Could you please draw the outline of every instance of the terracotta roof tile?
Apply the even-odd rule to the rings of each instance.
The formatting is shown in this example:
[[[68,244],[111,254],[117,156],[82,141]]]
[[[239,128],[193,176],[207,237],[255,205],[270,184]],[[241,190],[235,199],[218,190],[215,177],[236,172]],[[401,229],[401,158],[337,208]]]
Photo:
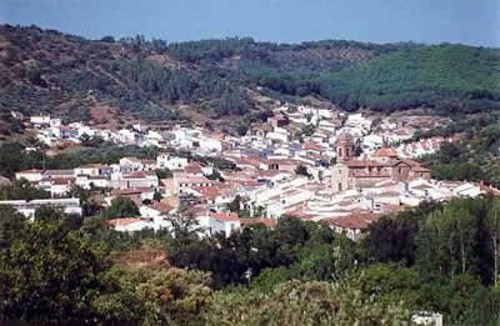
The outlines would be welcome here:
[[[239,221],[239,218],[237,214],[235,213],[209,213],[209,216],[214,219],[219,220],[217,221],[230,222]]]
[[[124,226],[129,225],[143,221],[139,218],[129,217],[126,218],[117,218],[111,219],[107,221],[108,224],[115,227],[118,226]]]
[[[375,157],[387,157],[392,158],[397,157],[397,155],[395,151],[393,149],[389,148],[381,148],[377,150],[373,153],[374,158]]]
[[[357,229],[364,230],[368,229],[369,225],[375,221],[376,221],[377,217],[376,215],[368,213],[356,213],[346,216],[322,220],[326,223],[334,225],[342,228],[353,229]]]

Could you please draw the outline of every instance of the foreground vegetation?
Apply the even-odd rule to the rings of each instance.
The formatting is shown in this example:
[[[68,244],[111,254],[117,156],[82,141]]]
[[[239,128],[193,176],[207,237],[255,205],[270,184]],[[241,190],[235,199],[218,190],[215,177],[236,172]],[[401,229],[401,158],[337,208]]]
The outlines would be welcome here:
[[[25,221],[23,217],[7,207],[0,207],[0,313],[4,320],[21,320],[31,322],[58,321],[114,322],[181,325],[198,324],[218,325],[240,323],[254,325],[288,322],[293,325],[316,324],[365,324],[384,325],[408,322],[413,311],[440,311],[448,324],[481,325],[496,325],[500,320],[500,202],[498,198],[485,197],[478,199],[457,199],[445,204],[427,203],[398,215],[384,217],[372,225],[368,236],[356,244],[342,235],[334,234],[326,225],[283,217],[273,231],[258,225],[226,238],[218,236],[200,239],[193,233],[189,222],[180,218],[175,219],[174,238],[167,232],[154,233],[145,231],[128,235],[107,228],[105,214],[80,220],[64,216],[49,208],[39,209],[33,222]]]

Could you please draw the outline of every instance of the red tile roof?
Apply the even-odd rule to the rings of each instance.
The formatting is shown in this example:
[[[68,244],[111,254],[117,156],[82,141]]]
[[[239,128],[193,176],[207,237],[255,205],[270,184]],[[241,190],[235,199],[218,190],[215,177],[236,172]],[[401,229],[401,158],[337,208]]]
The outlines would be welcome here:
[[[132,224],[137,223],[143,221],[139,218],[129,217],[125,218],[117,218],[111,219],[107,221],[108,224],[114,227],[119,226],[123,226]]]
[[[20,171],[17,173],[24,174],[38,174],[43,172],[43,170],[35,169],[31,169],[27,170]]]
[[[133,187],[135,188],[121,189],[115,189],[111,191],[111,194],[117,196],[139,195],[143,193],[144,192],[152,192],[153,190],[152,188],[148,187]]]
[[[151,205],[151,209],[152,208],[161,212],[162,213],[169,213],[173,208],[173,206],[169,204],[170,203],[163,201],[159,201],[161,202],[156,202]]]
[[[56,179],[51,179],[51,184],[56,185],[67,185],[69,184],[69,180],[67,179],[58,178]]]
[[[192,189],[198,192],[204,196],[205,197],[212,200],[218,197],[221,193],[219,187],[215,186],[210,186],[208,187],[192,187]]]
[[[189,214],[191,214],[195,217],[201,216],[205,216],[207,212],[207,208],[205,206],[201,205],[196,205],[198,206],[191,206],[187,208]]]
[[[191,174],[201,174],[203,173],[201,164],[197,162],[191,162],[193,163],[189,163],[184,169],[185,172]]]
[[[235,213],[209,213],[209,216],[214,219],[219,221],[228,222],[232,222],[239,221],[239,218],[237,214]]]
[[[136,179],[140,178],[143,179],[147,178],[147,174],[141,171],[137,171],[139,172],[134,172],[127,174],[123,175],[123,179]]]
[[[334,225],[341,228],[350,229],[357,229],[364,230],[368,229],[369,225],[374,222],[377,218],[377,216],[373,214],[369,213],[356,213],[346,216],[322,220],[326,223]]]
[[[392,158],[397,157],[397,155],[393,149],[389,148],[381,148],[377,150],[376,150],[373,155],[375,157],[387,157]]]
[[[395,161],[389,160],[391,161],[382,161],[363,159],[352,159],[354,160],[350,160],[342,162],[344,164],[349,167],[356,168],[362,168],[370,166],[374,166],[374,167],[378,166],[381,167],[392,166],[394,162]]]

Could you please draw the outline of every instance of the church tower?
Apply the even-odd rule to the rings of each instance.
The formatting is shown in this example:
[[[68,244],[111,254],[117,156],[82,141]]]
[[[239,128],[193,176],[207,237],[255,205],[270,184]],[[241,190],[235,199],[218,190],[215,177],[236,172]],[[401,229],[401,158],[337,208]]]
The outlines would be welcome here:
[[[355,146],[353,138],[349,133],[342,133],[338,138],[336,142],[336,149],[337,161],[343,161],[348,160],[354,157],[355,157]]]

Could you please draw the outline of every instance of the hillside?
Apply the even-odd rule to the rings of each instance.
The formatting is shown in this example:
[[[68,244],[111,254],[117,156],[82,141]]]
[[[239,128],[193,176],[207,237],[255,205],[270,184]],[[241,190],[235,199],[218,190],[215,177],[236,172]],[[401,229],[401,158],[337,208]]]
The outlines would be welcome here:
[[[348,41],[324,41],[295,44],[279,44],[255,41],[250,38],[236,38],[167,44],[160,40],[147,41],[140,36],[118,40],[108,37],[96,41],[35,27],[16,27],[4,25],[0,27],[0,108],[3,122],[9,124],[9,110],[15,110],[25,114],[49,112],[69,120],[91,120],[100,115],[118,120],[123,125],[128,118],[165,122],[194,117],[225,125],[227,121],[260,121],[267,116],[270,104],[256,100],[259,94],[276,99],[293,100],[312,95],[330,101],[344,109],[355,110],[360,106],[389,111],[421,106],[439,109],[440,114],[454,110],[473,111],[497,108],[499,99],[499,53],[492,50],[459,45],[426,46],[407,43],[381,45]],[[2,128],[15,129],[12,123]]]
[[[492,51],[460,45],[452,45],[448,44],[395,52],[376,58],[352,68],[345,69],[338,73],[323,77],[321,82],[330,85],[331,89],[321,94],[326,97],[346,107],[353,107],[364,106],[381,109],[397,109],[415,106],[424,106],[442,108],[445,114],[447,109],[457,110],[448,102],[455,100],[459,102],[464,111],[472,112],[494,108],[499,109],[500,91],[500,56]]]

